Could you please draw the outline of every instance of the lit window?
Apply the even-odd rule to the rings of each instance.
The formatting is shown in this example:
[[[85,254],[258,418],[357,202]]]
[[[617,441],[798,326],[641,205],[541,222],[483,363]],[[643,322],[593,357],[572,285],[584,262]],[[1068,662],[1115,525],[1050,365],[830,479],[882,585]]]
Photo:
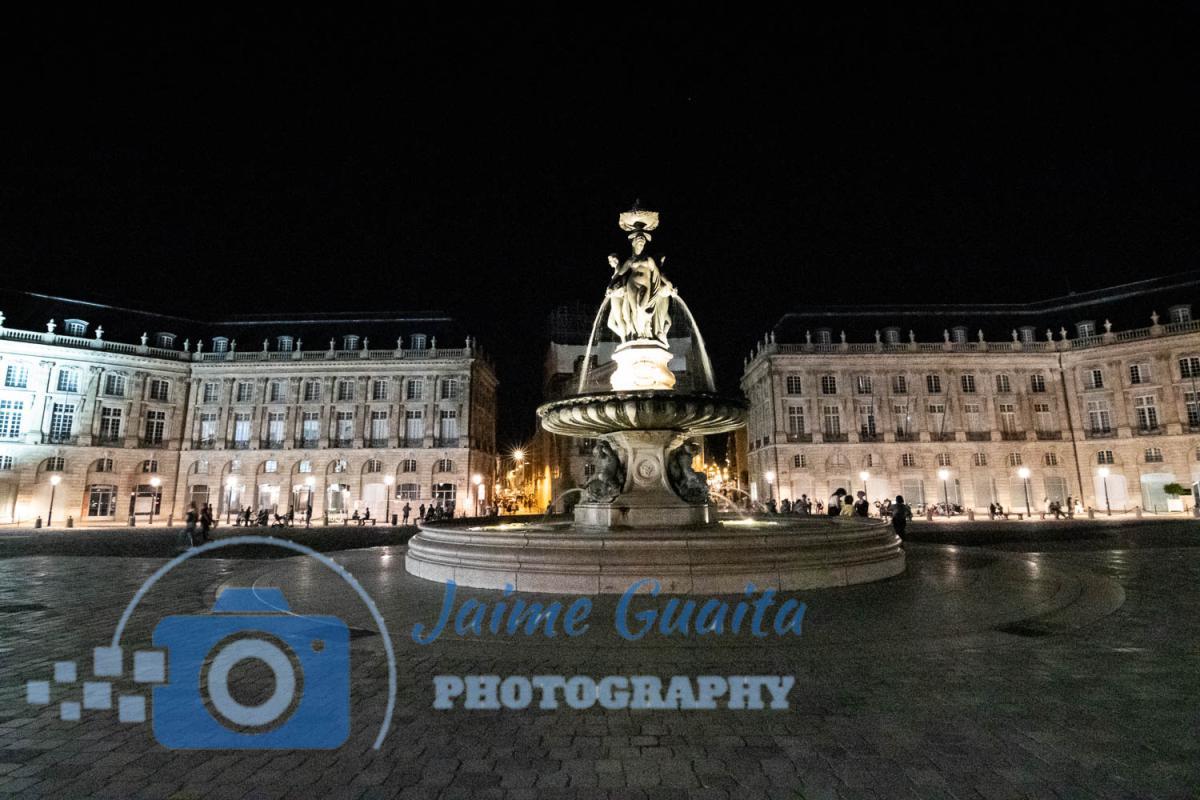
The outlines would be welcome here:
[[[1031,326],[1022,326],[1019,330],[1019,335],[1020,341],[1024,344],[1031,344],[1035,342],[1036,332],[1035,328]]]
[[[57,392],[78,392],[78,388],[79,374],[77,370],[71,369],[63,369],[58,372]]]
[[[311,461],[307,460],[303,460],[298,463],[297,471],[300,473],[312,473],[312,465]]]
[[[595,465],[590,462],[584,465],[583,474],[585,478],[591,478],[595,473]]]
[[[71,336],[85,336],[88,325],[86,321],[75,319],[65,320],[65,334]]]
[[[14,460],[12,455],[0,455],[0,471],[9,471],[13,469]]]
[[[1156,447],[1145,449],[1145,461],[1148,463],[1160,463],[1164,461],[1162,450]]]
[[[337,460],[332,463],[332,471],[336,473],[344,473],[347,468],[347,462],[343,459],[341,460]]]
[[[22,432],[24,401],[14,400],[0,400],[0,438],[7,439],[14,439],[19,438]]]
[[[50,441],[65,442],[70,439],[75,417],[75,405],[69,404],[52,403],[50,429],[49,433]]]
[[[264,462],[264,473],[274,473],[278,472],[278,462],[275,460],[268,460]]]
[[[414,483],[397,484],[396,495],[397,499],[404,500],[418,500],[420,497],[420,492],[419,485]]]

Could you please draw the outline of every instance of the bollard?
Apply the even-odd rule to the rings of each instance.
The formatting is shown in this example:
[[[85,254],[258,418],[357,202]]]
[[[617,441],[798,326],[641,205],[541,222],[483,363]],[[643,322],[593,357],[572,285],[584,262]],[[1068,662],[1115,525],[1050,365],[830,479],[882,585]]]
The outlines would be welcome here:
[[[391,517],[391,524],[392,526],[396,526],[398,521],[398,515],[396,514],[392,514]]]
[[[168,517],[167,527],[173,527],[173,512],[171,512]]]
[[[931,508],[927,508],[926,513],[926,517],[927,521],[932,522],[933,518],[933,512]]]
[[[135,514],[130,514],[128,518],[128,526],[132,527],[136,527],[136,521]]]
[[[1089,507],[1087,511],[1089,520],[1090,519],[1095,519],[1095,509],[1091,507]]]
[[[1136,518],[1141,519],[1143,515],[1141,506],[1135,506],[1135,514]]]
[[[74,526],[73,516],[67,516],[66,523],[65,527],[69,529],[73,528]]]
[[[34,525],[35,529],[39,529],[43,527],[43,522],[40,515],[36,517]]]
[[[967,511],[968,520],[973,522],[975,519],[975,513],[973,508],[969,508]]]

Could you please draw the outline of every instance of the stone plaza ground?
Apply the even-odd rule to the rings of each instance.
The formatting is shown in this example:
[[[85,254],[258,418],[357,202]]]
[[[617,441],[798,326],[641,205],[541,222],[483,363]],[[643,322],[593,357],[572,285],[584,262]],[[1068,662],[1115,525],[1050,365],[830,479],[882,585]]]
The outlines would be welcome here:
[[[188,561],[153,588],[134,614],[123,638],[127,651],[149,645],[151,631],[163,615],[205,613],[221,586],[280,586],[295,611],[337,615],[352,627],[352,734],[343,747],[327,751],[172,751],[157,745],[148,724],[119,723],[115,711],[86,710],[78,723],[59,720],[58,701],[77,699],[78,689],[54,686],[51,706],[26,705],[25,681],[48,679],[57,660],[76,660],[86,674],[92,648],[107,644],[123,608],[142,582],[174,552],[172,534],[162,531],[0,532],[0,794],[22,797],[267,798],[809,798],[1180,798],[1200,796],[1200,527],[1196,521],[1075,521],[1073,531],[1027,523],[1014,534],[999,526],[982,542],[979,525],[961,527],[972,546],[911,541],[904,576],[867,586],[791,593],[809,606],[799,639],[653,636],[631,643],[618,637],[611,622],[617,597],[596,598],[589,631],[575,638],[445,634],[427,647],[413,643],[412,626],[436,619],[443,589],[405,573],[403,532],[329,528],[286,532],[332,556],[369,590],[388,624],[400,669],[396,715],[381,751],[371,747],[382,720],[387,688],[384,648],[367,611],[333,573],[307,557],[268,558],[266,549],[219,551]],[[434,711],[432,678],[439,674],[696,675],[780,674],[796,676],[788,710],[732,711],[555,710]],[[460,595],[494,602],[499,592],[460,590]]]

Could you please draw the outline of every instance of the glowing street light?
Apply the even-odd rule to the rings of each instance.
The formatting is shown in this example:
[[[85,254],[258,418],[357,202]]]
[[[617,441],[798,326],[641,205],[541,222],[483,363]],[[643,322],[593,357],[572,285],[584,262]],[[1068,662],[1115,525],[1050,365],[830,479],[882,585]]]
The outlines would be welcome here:
[[[1107,483],[1107,479],[1110,474],[1110,468],[1103,466],[1098,469],[1098,473],[1103,482],[1106,505],[1106,512],[1108,516],[1111,516],[1111,507]]]
[[[305,480],[305,484],[307,488],[307,499],[305,513],[306,528],[311,525],[311,510],[313,506],[313,501],[315,489],[315,477],[310,475]]]
[[[1024,481],[1024,487],[1026,503],[1026,511],[1027,517],[1031,515],[1031,508],[1029,490],[1029,483],[1030,471],[1028,467],[1021,467],[1018,471],[1018,476]]]
[[[225,481],[227,489],[227,525],[231,523],[232,503],[233,490],[236,484],[236,478],[229,476]]]
[[[394,483],[395,478],[391,474],[384,477],[386,501],[385,499],[385,524],[392,524],[391,519],[390,510],[391,488]]]
[[[478,473],[474,473],[471,479],[476,488],[476,515],[479,517],[485,495],[485,490],[483,486],[483,476]]]
[[[944,504],[946,516],[950,516],[950,505],[948,499],[948,479],[950,475],[949,469],[944,468],[940,468],[937,473],[938,477],[943,483]]]
[[[162,482],[158,476],[155,476],[150,479],[150,484],[153,489],[151,501],[149,520],[148,524],[152,525],[153,523],[154,514],[159,495],[159,488]]]
[[[61,475],[52,475],[50,478],[50,482],[52,487],[47,516],[47,527],[50,527],[52,519],[52,515],[56,492],[57,485],[61,482]]]
[[[765,478],[769,488],[769,500],[773,500],[773,488],[776,478],[776,473],[773,471],[767,471],[765,474]]]
[[[867,494],[867,481],[869,480],[870,474],[868,470],[864,470],[859,472],[859,479],[863,482],[864,490],[864,498]]]

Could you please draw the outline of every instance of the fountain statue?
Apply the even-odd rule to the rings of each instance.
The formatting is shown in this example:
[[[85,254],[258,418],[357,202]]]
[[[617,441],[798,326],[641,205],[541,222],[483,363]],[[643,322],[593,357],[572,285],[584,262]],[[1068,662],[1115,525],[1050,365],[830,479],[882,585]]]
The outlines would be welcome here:
[[[640,578],[656,578],[665,592],[742,592],[748,583],[782,590],[861,583],[889,577],[904,571],[904,552],[890,527],[878,521],[816,517],[716,518],[705,474],[694,468],[701,436],[732,431],[744,425],[746,403],[716,393],[710,362],[697,323],[673,284],[663,274],[665,259],[648,251],[660,221],[658,213],[636,208],[619,216],[619,225],[630,241],[631,254],[622,261],[616,253],[607,257],[612,273],[591,329],[576,395],[542,405],[537,411],[543,429],[553,434],[592,440],[593,475],[582,488],[572,521],[551,520],[490,522],[466,519],[425,523],[410,541],[404,564],[409,572],[424,578],[474,587],[542,592],[599,593],[622,592]],[[703,389],[680,391],[670,365],[671,309],[678,307],[690,323]],[[618,338],[609,390],[587,391],[587,374],[602,322]]]

